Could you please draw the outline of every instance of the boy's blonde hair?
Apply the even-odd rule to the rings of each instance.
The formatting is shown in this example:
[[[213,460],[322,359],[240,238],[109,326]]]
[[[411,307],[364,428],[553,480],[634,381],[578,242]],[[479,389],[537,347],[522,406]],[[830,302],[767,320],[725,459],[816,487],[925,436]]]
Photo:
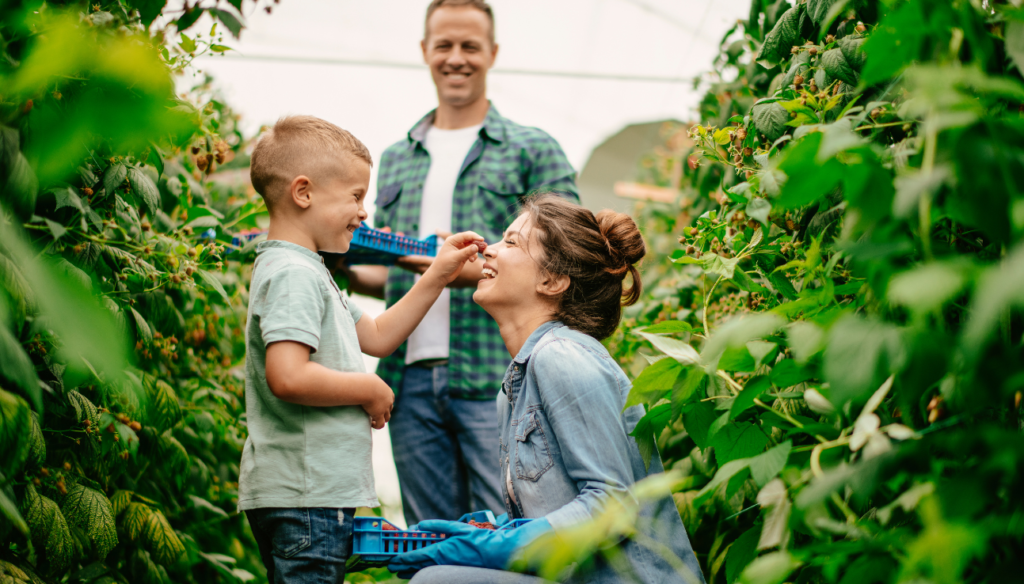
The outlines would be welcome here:
[[[251,156],[250,176],[254,188],[263,198],[269,209],[280,198],[284,190],[296,176],[305,175],[313,179],[327,180],[331,173],[339,174],[344,172],[346,154],[372,165],[372,158],[366,146],[349,132],[329,122],[313,116],[300,115],[283,117],[259,138]]]

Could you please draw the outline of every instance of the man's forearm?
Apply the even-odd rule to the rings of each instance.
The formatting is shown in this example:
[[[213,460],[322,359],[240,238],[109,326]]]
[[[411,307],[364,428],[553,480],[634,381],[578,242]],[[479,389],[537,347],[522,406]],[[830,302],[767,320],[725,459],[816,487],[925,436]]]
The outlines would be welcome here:
[[[384,266],[372,265],[359,265],[344,268],[345,273],[349,280],[349,291],[353,293],[374,297],[380,299],[384,299],[384,294],[388,273],[388,268]]]

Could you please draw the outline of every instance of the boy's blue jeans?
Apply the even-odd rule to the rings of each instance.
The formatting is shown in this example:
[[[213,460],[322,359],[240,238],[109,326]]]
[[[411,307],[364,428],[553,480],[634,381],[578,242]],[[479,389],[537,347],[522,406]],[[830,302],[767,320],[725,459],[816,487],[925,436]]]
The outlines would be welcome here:
[[[405,368],[401,390],[396,399],[389,425],[393,453],[400,484],[405,520],[410,525],[429,519],[455,519],[470,511],[490,510],[499,515],[505,508],[500,492],[497,410],[494,400],[469,400],[450,397],[447,365],[428,368],[410,365]]]
[[[344,583],[346,562],[352,554],[353,540],[354,508],[262,508],[245,511],[259,548],[260,554],[267,571],[267,576],[269,584],[340,584]]]

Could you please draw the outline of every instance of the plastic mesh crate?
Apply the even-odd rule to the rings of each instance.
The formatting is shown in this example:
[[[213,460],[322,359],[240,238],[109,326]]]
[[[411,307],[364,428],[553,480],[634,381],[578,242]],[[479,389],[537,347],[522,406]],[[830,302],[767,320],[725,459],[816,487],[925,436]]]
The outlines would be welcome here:
[[[439,243],[437,236],[433,236],[420,240],[410,237],[397,235],[372,228],[363,223],[356,230],[348,252],[344,254],[321,252],[327,261],[343,256],[349,265],[367,264],[380,265],[393,265],[399,257],[413,255],[436,256]],[[232,245],[241,248],[257,237],[265,235],[267,231],[254,229],[241,232],[232,238]],[[211,230],[201,236],[212,240],[215,236],[215,231]]]
[[[346,568],[350,571],[356,571],[371,567],[384,566],[395,556],[402,553],[418,550],[447,539],[448,535],[416,530],[401,530],[385,519],[374,517],[355,517],[353,545],[353,553]],[[530,519],[515,519],[498,528],[499,530],[514,529],[530,521]],[[473,520],[483,521],[494,523],[494,516],[487,510],[488,519],[482,516]]]

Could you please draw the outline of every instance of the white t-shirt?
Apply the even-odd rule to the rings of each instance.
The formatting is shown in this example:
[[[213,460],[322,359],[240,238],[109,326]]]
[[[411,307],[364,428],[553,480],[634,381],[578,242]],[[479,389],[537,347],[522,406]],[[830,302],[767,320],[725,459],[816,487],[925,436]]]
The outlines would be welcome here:
[[[432,127],[427,130],[424,145],[431,158],[431,164],[424,182],[418,234],[421,238],[436,234],[438,230],[452,232],[452,211],[454,190],[463,164],[482,127],[481,125],[454,130],[443,130]],[[426,359],[444,359],[449,357],[450,313],[450,291],[445,289],[419,325],[409,337],[405,360],[407,364]]]

